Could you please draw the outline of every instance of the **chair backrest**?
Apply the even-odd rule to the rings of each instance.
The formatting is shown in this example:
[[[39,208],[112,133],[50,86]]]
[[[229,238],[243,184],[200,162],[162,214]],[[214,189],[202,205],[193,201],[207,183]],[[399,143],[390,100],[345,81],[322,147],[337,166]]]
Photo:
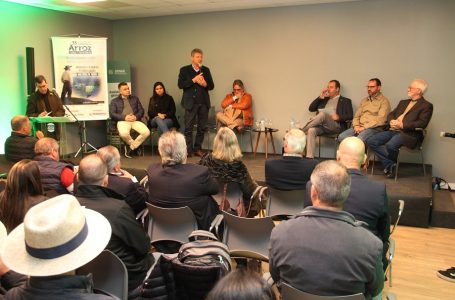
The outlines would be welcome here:
[[[267,205],[266,211],[268,216],[279,216],[294,215],[302,211],[304,207],[304,202],[306,190],[301,190],[292,190],[288,191],[278,190],[271,187],[268,187],[270,197]]]
[[[268,250],[271,232],[274,227],[274,223],[270,217],[258,218],[248,218],[238,217],[228,213],[223,212],[225,224],[223,240],[230,250],[231,257],[247,257],[261,260],[268,261]]]
[[[217,119],[216,118],[216,113],[215,106],[211,106],[208,112],[208,116],[207,125],[210,127],[216,126]]]
[[[197,222],[193,213],[189,207],[173,208],[164,208],[158,207],[146,202],[149,213],[149,219],[148,234],[150,237],[152,243],[160,241],[176,241],[182,243],[188,242],[188,235],[195,230],[197,230]]]
[[[93,274],[94,289],[99,291],[103,294],[107,294],[115,296],[123,300],[128,299],[128,275],[127,270],[124,264],[115,254],[108,250],[104,250],[103,252],[90,262],[78,269],[76,274],[82,275]]]
[[[223,198],[224,194],[224,187],[226,183],[227,185],[226,197],[229,202],[231,208],[234,209],[236,208],[239,201],[243,199],[243,195],[240,184],[236,182],[228,182],[218,181],[219,188],[217,194],[212,196],[217,203],[220,204]]]
[[[404,200],[400,200],[402,199],[398,200],[399,203],[397,217],[390,232],[391,235],[393,233],[395,229],[398,224],[401,217],[402,213],[403,212],[405,203]]]
[[[285,283],[282,283],[281,290],[282,300],[366,300],[362,293],[350,295],[342,296],[320,296],[307,293],[299,290]]]

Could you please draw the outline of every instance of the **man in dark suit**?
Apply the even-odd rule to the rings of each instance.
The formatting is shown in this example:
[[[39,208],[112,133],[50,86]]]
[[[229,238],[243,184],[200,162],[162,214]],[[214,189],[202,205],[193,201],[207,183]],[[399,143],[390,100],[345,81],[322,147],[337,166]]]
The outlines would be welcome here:
[[[383,243],[383,268],[386,269],[388,262],[386,258],[386,254],[388,247],[388,243],[390,232],[390,223],[388,199],[385,183],[377,181],[372,181],[362,174],[360,170],[362,164],[364,164],[366,159],[364,142],[356,137],[348,137],[342,141],[337,152],[337,160],[346,167],[351,177],[351,186],[350,193],[344,205],[344,210],[352,214],[355,218],[368,224],[368,229],[381,239]]]
[[[284,138],[284,150],[283,157],[278,159],[268,159],[265,164],[265,176],[267,185],[273,188],[281,190],[291,190],[304,189],[306,188],[306,184],[310,179],[311,173],[319,161],[302,157],[306,142],[306,138],[304,133],[301,129],[294,128],[287,132]]]
[[[322,90],[320,95],[310,104],[309,109],[310,112],[318,112],[316,116],[309,121],[302,130],[307,134],[307,145],[306,158],[314,158],[314,154],[316,138],[318,135],[340,133],[348,128],[347,121],[352,120],[353,116],[353,111],[351,99],[340,96],[340,84],[338,80],[330,80],[326,89]]]
[[[396,108],[388,114],[388,119],[389,129],[374,135],[368,139],[367,144],[375,153],[376,157],[380,160],[384,168],[384,172],[387,177],[393,177],[394,175],[399,148],[403,145],[411,149],[417,147],[423,140],[423,136],[422,131],[417,130],[418,128],[422,129],[426,128],[432,116],[433,110],[433,106],[429,101],[425,100],[423,96],[428,86],[427,81],[420,79],[416,79],[411,82],[407,92],[410,99],[401,100]]]
[[[183,67],[180,70],[178,80],[178,86],[183,92],[181,103],[185,110],[184,123],[185,121],[185,129],[184,131],[186,140],[188,156],[196,155],[202,157],[204,153],[201,150],[208,118],[208,112],[211,105],[208,91],[213,90],[214,84],[209,68],[202,65],[203,54],[202,50],[196,48],[191,51],[191,64]],[[197,131],[194,146],[193,145],[192,131],[195,123],[197,123]]]
[[[55,92],[48,89],[48,84],[46,79],[43,75],[39,75],[34,78],[36,88],[37,90],[28,97],[26,115],[29,117],[42,117],[48,115],[54,117],[64,116],[65,112],[61,100]]]
[[[141,186],[136,177],[121,168],[121,160],[119,151],[116,147],[109,145],[99,149],[96,154],[106,163],[108,170],[108,183],[107,187],[115,191],[116,192],[125,196],[125,201],[133,210],[135,214],[137,214],[146,208],[146,202],[148,202],[148,195],[145,189]]]
[[[187,156],[185,138],[181,133],[173,131],[168,131],[159,137],[159,144],[158,149],[162,160],[161,164],[154,164],[150,165],[147,171],[148,175],[150,202],[156,206],[168,208],[175,208],[187,206],[192,210],[196,218],[199,229],[208,230],[211,223],[216,215],[220,213],[217,203],[211,196],[218,193],[218,183],[209,174],[207,167],[193,164],[186,164],[186,160]]]

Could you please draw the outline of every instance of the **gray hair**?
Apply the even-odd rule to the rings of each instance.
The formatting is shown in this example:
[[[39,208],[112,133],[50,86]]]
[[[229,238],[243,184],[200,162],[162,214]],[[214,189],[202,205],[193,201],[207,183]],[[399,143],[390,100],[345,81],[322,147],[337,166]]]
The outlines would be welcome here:
[[[111,145],[109,145],[98,149],[98,150],[96,154],[105,162],[107,166],[108,172],[112,172],[117,165],[120,165],[120,154],[117,148]]]
[[[318,194],[318,199],[323,203],[329,206],[336,207],[342,207],[350,192],[351,178],[344,166],[333,160],[329,160],[320,163],[316,166],[311,176],[311,182]]]
[[[305,134],[302,130],[295,128],[294,128],[290,130],[285,134],[284,139],[286,141],[287,145],[287,153],[298,154],[302,154],[304,150],[306,143],[306,138]]]
[[[90,154],[81,160],[79,166],[78,175],[79,183],[82,185],[97,185],[102,186],[104,179],[107,174],[107,166],[103,160],[99,156],[94,154]]]
[[[428,87],[428,83],[425,80],[421,79],[416,79],[411,82],[414,83],[415,83],[417,88],[419,88],[421,91],[422,96],[426,91]]]
[[[160,138],[159,137],[158,148],[162,161],[162,165],[175,165],[185,163],[187,158],[187,151],[185,137],[179,132],[173,130],[162,134]]]
[[[34,151],[37,156],[41,155],[46,156],[51,154],[53,150],[56,150],[58,153],[59,147],[58,143],[55,139],[47,137],[46,137],[39,139],[36,143],[34,149]]]
[[[13,131],[20,131],[24,126],[30,122],[28,118],[26,116],[22,115],[16,115],[18,116],[14,116],[11,120],[11,127]]]

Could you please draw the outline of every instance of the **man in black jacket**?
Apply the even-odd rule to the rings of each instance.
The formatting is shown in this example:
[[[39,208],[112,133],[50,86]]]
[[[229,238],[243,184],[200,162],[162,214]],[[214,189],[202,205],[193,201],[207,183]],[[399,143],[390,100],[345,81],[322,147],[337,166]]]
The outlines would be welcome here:
[[[265,164],[265,176],[267,185],[276,189],[283,190],[291,190],[304,189],[306,188],[306,184],[310,179],[311,174],[319,161],[303,157],[303,153],[306,141],[305,134],[300,130],[295,128],[287,132],[284,138],[284,150],[283,157],[278,159],[268,159]]]
[[[347,129],[347,121],[352,120],[353,116],[353,111],[351,99],[340,96],[340,84],[338,80],[330,80],[326,89],[322,90],[320,95],[310,104],[309,109],[310,112],[318,112],[317,115],[308,122],[303,129],[307,136],[307,145],[306,158],[314,158],[314,152],[315,148],[316,136],[327,134],[334,134],[339,133]]]
[[[202,157],[204,153],[201,150],[208,118],[208,112],[211,105],[208,91],[213,90],[214,84],[209,68],[202,65],[203,54],[202,50],[196,48],[191,51],[191,64],[183,67],[180,70],[178,80],[178,86],[183,92],[181,103],[185,110],[185,115],[184,119],[185,125],[185,134],[188,156],[192,156],[193,153],[198,156]],[[195,141],[193,145],[192,131],[197,118],[197,131]]]
[[[112,234],[109,242],[106,248],[116,254],[124,263],[128,271],[128,284],[130,292],[139,286],[145,278],[147,272],[152,265],[154,260],[150,252],[150,240],[143,229],[137,221],[131,207],[123,201],[118,200],[123,197],[107,187],[108,182],[107,167],[100,157],[94,154],[85,157],[80,162],[78,176],[79,185],[75,196],[83,206],[96,211],[103,215],[110,222],[112,229]]]
[[[366,161],[365,148],[363,141],[356,137],[348,137],[342,141],[337,152],[337,160],[346,167],[351,177],[351,191],[344,205],[344,210],[352,214],[358,220],[363,221],[368,224],[368,229],[373,232],[376,236],[380,238],[383,243],[383,263],[384,271],[387,267],[388,262],[386,258],[386,254],[388,247],[388,243],[390,232],[390,221],[388,199],[385,183],[370,180],[360,172],[361,165]]]
[[[30,120],[26,116],[19,115],[12,117],[11,124],[12,131],[11,136],[6,139],[5,144],[5,157],[10,161],[16,162],[23,159],[32,159],[35,155],[34,149],[37,139],[41,138],[45,135],[40,131],[36,131],[36,138],[30,135],[32,126]]]
[[[126,144],[125,147],[125,157],[130,158],[134,150],[140,151],[140,146],[147,138],[150,134],[150,131],[147,127],[141,120],[144,115],[144,109],[138,97],[131,95],[130,88],[126,82],[122,82],[118,84],[119,96],[113,99],[109,107],[109,113],[111,120],[112,118],[111,130],[118,130],[119,135]],[[138,135],[134,140],[130,134],[132,130],[138,133]]]
[[[145,203],[148,201],[148,195],[144,188],[139,183],[136,177],[125,170],[121,169],[121,164],[120,153],[116,147],[109,145],[99,149],[96,154],[106,163],[108,170],[108,183],[107,187],[115,191],[116,192],[125,196],[125,201],[133,210],[135,214],[137,214],[147,207]]]

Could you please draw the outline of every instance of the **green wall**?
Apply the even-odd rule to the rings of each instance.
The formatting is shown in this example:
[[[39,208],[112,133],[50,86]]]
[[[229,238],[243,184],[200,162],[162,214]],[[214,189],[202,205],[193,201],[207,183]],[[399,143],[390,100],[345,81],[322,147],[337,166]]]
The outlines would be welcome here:
[[[2,85],[0,96],[0,153],[4,153],[4,141],[10,134],[10,119],[15,115],[25,113],[27,96],[26,79],[26,70],[25,47],[31,47],[35,48],[35,74],[43,74],[48,80],[50,87],[54,87],[54,81],[52,67],[52,53],[50,37],[62,35],[85,34],[108,37],[108,57],[112,55],[112,25],[110,21],[98,18],[88,17],[74,14],[43,9],[12,3],[0,1],[0,41],[2,41],[0,48],[0,78]]]

